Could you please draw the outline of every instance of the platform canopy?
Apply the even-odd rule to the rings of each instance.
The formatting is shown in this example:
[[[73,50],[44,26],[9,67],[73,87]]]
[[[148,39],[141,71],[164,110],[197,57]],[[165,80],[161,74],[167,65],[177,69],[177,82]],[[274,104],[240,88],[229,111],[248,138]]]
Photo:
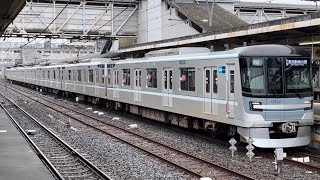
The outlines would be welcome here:
[[[19,13],[21,10],[25,5],[25,0],[1,0],[0,3],[0,36],[1,36],[9,25],[15,18]]]

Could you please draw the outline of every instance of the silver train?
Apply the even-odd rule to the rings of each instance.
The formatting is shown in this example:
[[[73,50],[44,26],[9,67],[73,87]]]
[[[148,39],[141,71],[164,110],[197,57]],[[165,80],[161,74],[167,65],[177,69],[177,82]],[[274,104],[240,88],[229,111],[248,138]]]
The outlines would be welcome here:
[[[311,127],[314,123],[313,116],[313,93],[311,81],[311,61],[304,52],[288,46],[276,45],[260,45],[238,48],[221,52],[212,52],[199,48],[181,48],[178,55],[151,57],[113,61],[106,59],[99,59],[99,62],[45,66],[41,67],[19,67],[7,69],[6,79],[55,93],[59,93],[68,96],[76,96],[81,100],[104,104],[109,108],[125,111],[151,119],[192,129],[204,129],[217,133],[225,133],[231,136],[236,136],[243,141],[250,137],[254,140],[253,144],[258,147],[265,148],[279,148],[303,146],[308,145],[311,139]],[[149,56],[154,56],[168,53],[160,51]]]

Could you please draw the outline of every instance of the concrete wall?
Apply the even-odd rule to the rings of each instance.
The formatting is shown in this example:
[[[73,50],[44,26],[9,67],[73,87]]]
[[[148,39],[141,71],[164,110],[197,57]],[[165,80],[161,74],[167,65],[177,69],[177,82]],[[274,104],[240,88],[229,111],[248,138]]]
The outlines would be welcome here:
[[[143,43],[156,41],[160,40],[173,38],[191,35],[198,34],[199,32],[189,26],[187,22],[181,20],[176,14],[177,13],[175,9],[168,6],[165,1],[157,0],[141,0],[138,15],[138,43]]]

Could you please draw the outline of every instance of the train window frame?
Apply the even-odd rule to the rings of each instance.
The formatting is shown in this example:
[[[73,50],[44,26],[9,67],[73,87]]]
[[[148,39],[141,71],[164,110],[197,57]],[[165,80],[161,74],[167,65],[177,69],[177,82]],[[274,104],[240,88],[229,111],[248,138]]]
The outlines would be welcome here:
[[[235,84],[234,80],[235,76],[235,71],[233,70],[229,70],[229,74],[230,88],[230,93],[233,94],[234,94],[234,92],[235,86],[234,88]]]
[[[122,69],[122,86],[130,86],[131,82],[130,84],[131,78],[130,69]]]
[[[53,80],[56,80],[56,72],[57,71],[53,70]]]
[[[81,71],[83,70],[79,69],[81,70],[77,70],[77,81],[80,82],[82,81],[82,77],[81,79],[82,75],[82,72]]]
[[[111,83],[111,69],[107,69],[107,84],[110,85]]]
[[[95,74],[95,84],[99,84],[100,82],[100,70],[98,69],[96,69],[95,72],[94,76]]]
[[[180,68],[180,90],[182,91],[186,91],[195,92],[196,90],[196,72],[195,67],[182,67],[184,68]],[[190,74],[191,71],[191,76]]]
[[[213,90],[212,90],[214,94],[218,94],[218,80],[219,82],[218,75],[218,70],[214,69],[213,72],[213,83],[212,81]]]
[[[71,81],[71,70],[69,70],[67,71],[68,75],[68,81]]]
[[[242,92],[246,94],[257,95],[262,96],[260,95],[265,95],[267,94],[267,90],[266,69],[266,65],[265,58],[263,57],[244,57],[239,59],[241,82]],[[256,79],[258,80],[253,80]]]
[[[146,68],[147,77],[146,80],[147,88],[157,88],[157,80],[158,82],[157,75],[157,68]]]
[[[89,69],[88,72],[88,82],[93,83],[94,78],[93,77],[93,72],[94,74],[93,69]]]
[[[87,69],[83,69],[83,82],[87,82],[87,78],[88,80],[87,75]]]
[[[99,70],[101,71],[101,83],[104,84],[105,82],[105,73],[104,69]]]
[[[206,93],[210,93],[210,89],[211,85],[210,86],[211,78],[211,70],[210,69],[206,69],[205,72],[205,91]]]

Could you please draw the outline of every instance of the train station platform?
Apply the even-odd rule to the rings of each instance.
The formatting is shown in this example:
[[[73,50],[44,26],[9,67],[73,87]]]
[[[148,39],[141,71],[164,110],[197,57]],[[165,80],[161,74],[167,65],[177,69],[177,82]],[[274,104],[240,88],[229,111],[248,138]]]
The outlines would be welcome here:
[[[7,116],[3,109],[0,107],[0,180],[16,180],[20,179],[27,180],[49,180],[54,179],[49,171],[23,137],[13,123]]]

